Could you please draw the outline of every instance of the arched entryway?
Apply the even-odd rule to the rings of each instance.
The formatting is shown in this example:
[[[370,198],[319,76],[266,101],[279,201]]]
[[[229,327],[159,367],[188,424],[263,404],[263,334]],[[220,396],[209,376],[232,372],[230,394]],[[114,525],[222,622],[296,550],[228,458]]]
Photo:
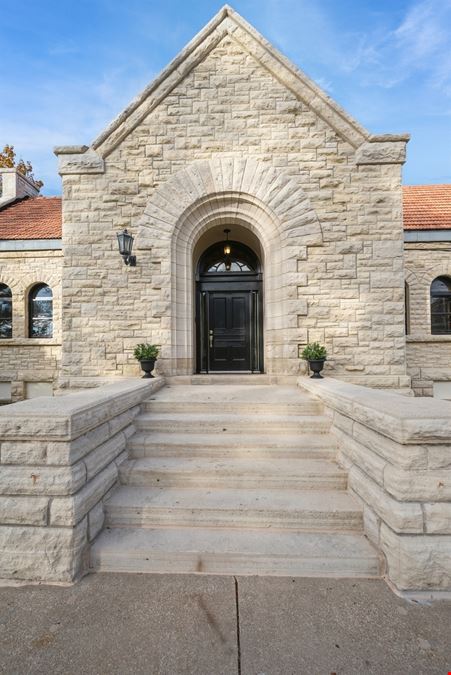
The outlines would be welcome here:
[[[208,247],[200,257],[196,272],[196,355],[197,373],[243,372],[258,373],[263,371],[263,282],[261,262],[258,256],[248,245],[229,238],[230,228],[226,228],[224,240]]]
[[[167,375],[191,375],[198,370],[196,359],[195,302],[195,280],[198,260],[208,246],[223,239],[223,229],[231,224],[233,238],[251,247],[264,265],[264,367],[266,374],[295,374],[299,372],[299,318],[306,315],[304,279],[317,273],[316,257],[310,269],[310,248],[322,245],[322,233],[318,218],[299,180],[255,158],[218,157],[193,163],[175,174],[154,192],[138,222],[137,248],[143,260],[147,257],[159,269],[158,282],[167,278],[169,282],[161,291],[161,300],[152,305],[152,318],[162,318],[155,341],[162,344],[160,366]]]

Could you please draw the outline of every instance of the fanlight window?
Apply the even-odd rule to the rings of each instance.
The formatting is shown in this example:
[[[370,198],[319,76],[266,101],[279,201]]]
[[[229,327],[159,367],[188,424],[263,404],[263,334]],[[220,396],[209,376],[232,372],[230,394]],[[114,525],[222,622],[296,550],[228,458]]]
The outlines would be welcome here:
[[[37,338],[51,338],[53,334],[53,296],[51,288],[45,284],[39,284],[31,289],[29,296],[29,336]]]
[[[208,273],[237,272],[254,272],[254,270],[245,262],[241,260],[232,260],[228,269],[224,260],[221,260],[208,267],[207,272]]]
[[[444,276],[436,278],[431,285],[431,334],[451,334],[451,278]]]
[[[0,284],[0,339],[12,338],[12,296],[11,289],[5,284]]]

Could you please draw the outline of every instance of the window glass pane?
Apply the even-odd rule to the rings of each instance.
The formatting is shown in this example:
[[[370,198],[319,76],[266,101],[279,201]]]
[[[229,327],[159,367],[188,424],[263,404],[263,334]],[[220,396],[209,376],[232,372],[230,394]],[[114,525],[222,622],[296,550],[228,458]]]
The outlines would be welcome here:
[[[0,339],[11,338],[12,336],[12,321],[10,320],[0,319]]]
[[[239,260],[233,260],[230,267],[230,271],[235,272],[252,272],[253,270],[248,264],[243,261]],[[209,267],[207,271],[208,273],[223,272],[227,271],[224,261],[218,261]]]
[[[0,284],[0,339],[11,338],[12,336],[12,295],[11,290],[6,284]]]
[[[41,286],[33,295],[34,298],[52,298],[52,292],[49,286]]]
[[[9,298],[0,298],[0,319],[7,319],[11,318],[12,314],[12,300]]]
[[[52,299],[44,298],[46,299],[33,299],[33,317],[37,318],[50,317],[52,316]]]
[[[442,312],[445,311],[446,307],[446,298],[444,297],[432,297],[431,300],[431,309],[432,313]]]
[[[431,292],[434,293],[439,292],[437,293],[450,292],[451,290],[451,281],[443,277],[439,277],[433,281],[431,287]]]
[[[211,273],[218,272],[225,272],[226,270],[224,262],[218,262],[208,268],[208,272],[213,272]]]
[[[31,337],[52,337],[53,329],[53,324],[52,320],[40,319],[33,319],[31,325]]]
[[[48,338],[53,336],[53,307],[52,290],[46,285],[40,285],[31,290],[29,301],[29,314],[30,322],[29,333],[30,337]]]
[[[5,298],[11,298],[12,296],[11,290],[8,286],[4,284],[0,284],[0,299]]]
[[[431,334],[451,334],[451,280],[447,277],[438,277],[431,283]]]
[[[443,315],[434,315],[432,318],[432,332],[436,334],[439,333],[445,333],[446,331],[446,325],[445,316]]]

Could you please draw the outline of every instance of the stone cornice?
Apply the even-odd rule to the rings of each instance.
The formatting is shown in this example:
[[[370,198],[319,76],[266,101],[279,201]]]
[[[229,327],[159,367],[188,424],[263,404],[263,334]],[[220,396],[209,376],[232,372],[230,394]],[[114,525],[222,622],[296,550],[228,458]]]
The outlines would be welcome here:
[[[74,151],[75,152],[68,152],[69,148],[65,152],[61,152],[59,148],[55,148],[54,152],[59,158],[59,163],[58,170],[60,175],[89,174],[102,174],[105,170],[104,161],[102,157],[92,149],[83,150],[79,151],[75,151],[78,147],[84,148],[87,146],[74,146]]]
[[[356,165],[375,164],[403,164],[406,160],[406,144],[410,137],[406,136],[376,136],[370,137],[369,141],[364,143],[357,148],[356,153]]]

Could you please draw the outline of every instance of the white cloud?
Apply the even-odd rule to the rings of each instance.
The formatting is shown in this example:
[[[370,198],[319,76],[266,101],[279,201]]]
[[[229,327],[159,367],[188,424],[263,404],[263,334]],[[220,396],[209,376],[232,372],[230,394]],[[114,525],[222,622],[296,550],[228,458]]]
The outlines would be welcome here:
[[[420,64],[424,59],[441,52],[444,47],[449,51],[449,34],[447,34],[446,26],[450,19],[451,14],[451,2],[444,0],[426,0],[413,5],[400,25],[393,33],[398,47],[408,53],[409,60]]]
[[[0,146],[9,143],[14,145],[18,156],[31,161],[35,170],[35,175],[45,182],[43,193],[60,192],[60,182],[57,172],[57,162],[52,150],[56,145],[89,144],[122,110],[147,83],[142,74],[133,76],[123,68],[114,68],[104,72],[99,82],[95,77],[54,79],[38,83],[32,88],[25,86],[21,81],[7,87],[7,95],[12,105],[0,109]],[[0,98],[6,95],[6,88],[0,87]],[[155,75],[150,72],[149,81]]]
[[[450,95],[451,83],[451,0],[419,0],[411,4],[404,16],[397,24],[387,26],[387,22],[392,19],[391,14],[376,14],[363,30],[355,30],[351,21],[346,30],[341,29],[333,12],[327,12],[318,5],[306,0],[263,0],[262,13],[266,33],[291,55],[301,67],[305,63],[315,63],[319,72],[316,79],[333,80],[333,73],[355,76],[357,84],[391,88],[420,73],[426,77],[428,86],[440,88],[446,95]]]

